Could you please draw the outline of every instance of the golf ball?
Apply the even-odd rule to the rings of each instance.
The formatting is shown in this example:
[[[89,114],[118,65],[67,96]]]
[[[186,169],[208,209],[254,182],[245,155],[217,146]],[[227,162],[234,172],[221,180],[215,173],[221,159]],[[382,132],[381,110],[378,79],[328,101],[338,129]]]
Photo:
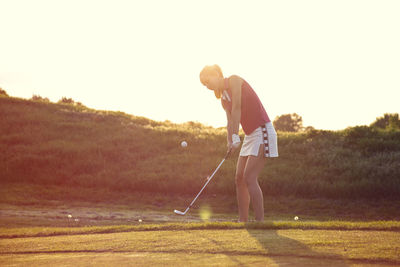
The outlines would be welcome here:
[[[187,147],[187,142],[186,141],[182,141],[181,144],[182,147]]]
[[[299,219],[298,216],[295,216],[294,219],[296,221]]]
[[[142,219],[137,220],[140,222],[142,222]]]

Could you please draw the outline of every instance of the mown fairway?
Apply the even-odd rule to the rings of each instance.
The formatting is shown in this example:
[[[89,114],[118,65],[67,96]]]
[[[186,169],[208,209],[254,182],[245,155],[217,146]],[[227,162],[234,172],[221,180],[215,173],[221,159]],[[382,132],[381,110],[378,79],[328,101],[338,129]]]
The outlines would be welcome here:
[[[381,223],[381,230],[372,230],[377,227],[364,225],[362,230],[333,230],[341,227],[346,228],[347,223],[319,225],[314,223],[304,223],[298,227],[293,224],[286,224],[287,229],[278,229],[284,226],[278,224],[274,226],[270,223],[245,225],[230,223],[181,223],[158,225],[152,225],[149,229],[144,225],[136,228],[106,227],[97,227],[95,231],[104,231],[100,234],[94,233],[92,228],[74,228],[79,234],[60,228],[56,229],[40,228],[29,234],[29,229],[25,229],[26,234],[21,234],[21,229],[15,229],[16,236],[26,237],[12,237],[13,229],[7,229],[8,237],[3,235],[0,241],[0,264],[5,265],[46,265],[50,266],[95,265],[110,266],[114,265],[159,266],[274,266],[387,266],[400,264],[400,240],[399,223]],[[352,225],[357,229],[357,223]]]
[[[400,265],[400,222],[396,219],[398,214],[374,208],[371,204],[365,203],[368,207],[361,207],[359,215],[356,208],[348,210],[356,217],[360,218],[362,212],[368,215],[368,219],[353,219],[343,214],[334,219],[332,213],[339,213],[340,208],[331,205],[331,213],[321,207],[328,204],[321,200],[318,207],[307,200],[297,200],[299,207],[290,208],[300,219],[296,221],[282,210],[280,214],[276,212],[268,214],[266,223],[235,224],[237,214],[228,212],[211,212],[221,200],[201,199],[199,208],[195,208],[185,216],[174,215],[171,209],[183,200],[163,199],[164,207],[144,205],[134,207],[125,203],[115,205],[75,202],[68,205],[55,202],[39,205],[20,205],[0,204],[0,266],[7,266],[201,266],[387,266]],[[202,222],[203,203],[209,203],[209,222]],[[394,216],[392,220],[379,221],[381,217]],[[281,205],[274,204],[278,207],[283,207],[287,200],[281,200]],[[309,215],[305,215],[302,208],[308,207]],[[393,202],[391,208],[397,210],[398,204]],[[266,204],[271,207],[274,202],[267,200]]]

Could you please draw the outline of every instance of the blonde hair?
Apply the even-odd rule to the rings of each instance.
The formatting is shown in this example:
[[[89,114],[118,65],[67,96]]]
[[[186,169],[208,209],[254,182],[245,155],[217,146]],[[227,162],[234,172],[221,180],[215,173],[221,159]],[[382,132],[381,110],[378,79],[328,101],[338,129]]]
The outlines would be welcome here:
[[[218,76],[222,78],[223,78],[223,74],[221,68],[216,64],[212,65],[208,65],[204,67],[200,73],[200,80],[203,85],[206,85],[207,78],[210,76]],[[220,90],[214,90],[214,91],[216,98],[220,99],[221,97],[221,92],[218,91]]]

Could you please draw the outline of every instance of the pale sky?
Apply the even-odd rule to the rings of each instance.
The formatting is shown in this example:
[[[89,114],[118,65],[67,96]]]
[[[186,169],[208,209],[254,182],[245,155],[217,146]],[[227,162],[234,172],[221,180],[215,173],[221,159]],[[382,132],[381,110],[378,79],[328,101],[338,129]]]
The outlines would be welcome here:
[[[336,0],[295,1],[172,0],[114,1],[57,0],[41,1],[0,0],[0,86],[11,96],[29,98],[34,94],[46,97],[55,102],[65,95],[91,108],[119,111],[160,121],[168,120],[175,122],[197,121],[215,127],[226,126],[226,116],[214,94],[199,82],[199,73],[204,65],[220,64],[225,76],[236,74],[248,81],[259,96],[272,120],[278,115],[293,113],[301,114],[305,126],[313,126],[318,129],[343,129],[349,126],[367,125],[385,113],[400,113],[400,1]]]

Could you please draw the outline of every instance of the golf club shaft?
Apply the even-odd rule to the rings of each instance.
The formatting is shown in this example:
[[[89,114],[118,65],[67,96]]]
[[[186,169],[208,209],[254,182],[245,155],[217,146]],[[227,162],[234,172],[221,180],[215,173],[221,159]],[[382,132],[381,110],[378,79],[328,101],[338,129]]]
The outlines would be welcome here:
[[[200,191],[194,199],[189,206],[186,211],[191,207],[200,195],[204,189],[206,187],[213,177],[225,160],[227,158],[225,157],[218,166],[210,177]]]
[[[226,154],[224,158],[215,170],[211,176],[210,176],[205,184],[197,195],[191,203],[186,209],[184,212],[178,211],[179,210],[174,210],[175,213],[181,215],[185,215],[187,212],[191,207],[200,195],[204,189],[206,187],[213,177],[223,163],[229,156],[232,150],[233,149],[229,149]]]

